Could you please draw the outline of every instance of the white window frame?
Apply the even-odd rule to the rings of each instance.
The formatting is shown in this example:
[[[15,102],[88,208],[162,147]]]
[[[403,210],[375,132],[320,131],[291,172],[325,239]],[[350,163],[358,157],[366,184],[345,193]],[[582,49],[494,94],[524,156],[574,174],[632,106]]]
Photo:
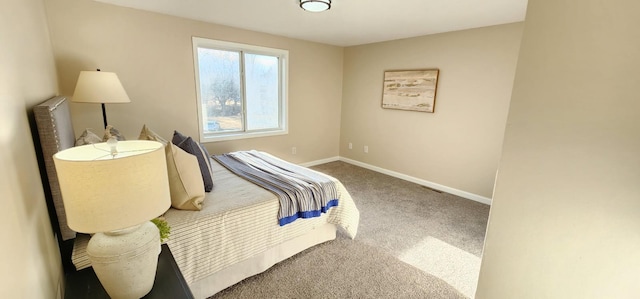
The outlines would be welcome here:
[[[210,142],[271,136],[288,134],[288,96],[287,92],[288,76],[288,51],[284,50],[244,44],[215,40],[197,37],[192,37],[196,91],[198,120],[198,125],[200,138],[200,142]],[[279,98],[280,105],[279,110],[279,128],[273,129],[247,131],[245,124],[242,131],[224,132],[205,134],[204,123],[204,117],[206,113],[202,108],[203,106],[201,96],[199,72],[198,48],[205,48],[241,52],[241,89],[243,121],[246,123],[246,106],[244,76],[244,64],[243,53],[259,54],[279,57]]]

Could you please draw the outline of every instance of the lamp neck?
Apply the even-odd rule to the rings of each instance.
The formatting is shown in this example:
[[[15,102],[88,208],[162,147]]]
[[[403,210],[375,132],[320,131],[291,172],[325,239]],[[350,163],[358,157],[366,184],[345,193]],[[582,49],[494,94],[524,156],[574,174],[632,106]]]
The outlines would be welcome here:
[[[110,236],[114,236],[125,235],[133,232],[139,229],[141,225],[142,224],[118,230],[104,232],[104,234]]]
[[[107,124],[107,119],[106,112],[105,103],[101,103],[103,118],[104,127],[106,130]]]

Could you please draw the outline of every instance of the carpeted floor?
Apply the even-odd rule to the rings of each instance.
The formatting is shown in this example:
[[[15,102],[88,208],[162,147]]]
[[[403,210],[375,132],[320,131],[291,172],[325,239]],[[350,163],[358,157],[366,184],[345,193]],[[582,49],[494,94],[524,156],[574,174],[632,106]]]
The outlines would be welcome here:
[[[252,277],[217,294],[212,298],[472,298],[475,292],[485,231],[489,212],[489,206],[430,189],[402,180],[342,162],[332,162],[311,168],[338,178],[343,183],[354,199],[361,213],[359,231],[355,240],[351,240],[340,234],[337,239],[309,249],[276,265],[262,274]]]

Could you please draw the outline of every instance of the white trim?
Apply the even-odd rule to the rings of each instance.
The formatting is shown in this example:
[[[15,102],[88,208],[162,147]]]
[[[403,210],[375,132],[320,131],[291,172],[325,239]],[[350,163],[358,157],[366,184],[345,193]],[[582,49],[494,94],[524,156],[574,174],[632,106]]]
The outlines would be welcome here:
[[[340,161],[341,158],[338,156],[333,157],[324,159],[301,163],[298,165],[305,167],[310,167],[322,164],[338,161]]]
[[[485,204],[491,205],[491,199],[486,197],[449,187],[414,177],[368,164],[347,158],[343,157],[339,157],[339,160],[348,163],[391,176],[411,182],[434,189],[448,193],[471,200]]]
[[[252,138],[273,136],[284,135],[288,134],[288,130],[269,130],[271,131],[249,132],[240,132],[225,134],[216,135],[215,137],[201,137],[200,143],[206,143],[231,140],[247,139]]]

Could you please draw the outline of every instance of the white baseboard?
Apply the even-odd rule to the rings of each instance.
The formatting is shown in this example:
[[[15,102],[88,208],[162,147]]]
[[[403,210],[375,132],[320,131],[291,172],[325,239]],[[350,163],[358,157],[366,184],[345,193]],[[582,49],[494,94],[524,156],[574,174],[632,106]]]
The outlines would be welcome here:
[[[489,205],[491,205],[491,199],[486,197],[446,186],[436,183],[421,179],[397,172],[382,168],[358,161],[343,157],[336,156],[329,158],[307,162],[299,164],[300,166],[309,167],[336,161],[341,161],[391,176],[411,182],[437,190],[452,194],[463,198]]]
[[[431,188],[437,190],[452,194],[460,197],[478,202],[489,205],[491,205],[491,199],[486,197],[464,191],[442,185],[393,171],[382,168],[358,161],[350,159],[343,157],[339,157],[339,160],[348,163],[371,170],[388,175],[411,182]],[[327,162],[337,161],[336,160],[332,160]],[[330,158],[329,160],[334,158]]]
[[[314,161],[308,162],[303,163],[299,164],[300,166],[309,167],[327,163],[332,162],[339,161],[341,158],[339,156],[335,156],[335,157],[328,158]]]

